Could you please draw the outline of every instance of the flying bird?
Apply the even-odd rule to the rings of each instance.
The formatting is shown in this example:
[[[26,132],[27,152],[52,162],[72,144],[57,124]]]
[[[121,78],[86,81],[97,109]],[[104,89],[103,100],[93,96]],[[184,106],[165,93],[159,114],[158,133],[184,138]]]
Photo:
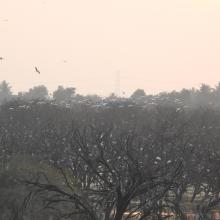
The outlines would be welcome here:
[[[40,74],[40,72],[37,67],[35,67],[35,71],[39,74]]]

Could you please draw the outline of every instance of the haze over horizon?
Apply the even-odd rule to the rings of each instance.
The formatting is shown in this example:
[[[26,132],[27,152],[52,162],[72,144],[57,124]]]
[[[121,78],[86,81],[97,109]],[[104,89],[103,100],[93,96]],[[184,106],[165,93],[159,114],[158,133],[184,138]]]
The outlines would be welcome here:
[[[0,60],[0,81],[5,80],[9,82],[14,92],[27,90],[33,86],[43,84],[47,86],[49,90],[54,90],[59,85],[76,87],[77,93],[86,94],[96,94],[104,96],[108,95],[115,90],[116,72],[120,69],[121,85],[121,91],[125,91],[129,95],[138,88],[142,88],[148,93],[157,93],[163,91],[178,90],[185,88],[198,87],[202,82],[215,86],[220,80],[220,2],[216,0],[186,0],[182,1],[172,0],[159,0],[151,1],[141,0],[137,1],[131,0],[79,0],[21,0],[16,2],[12,0],[0,1],[0,56],[5,59]],[[35,73],[35,66],[40,70],[41,74]]]

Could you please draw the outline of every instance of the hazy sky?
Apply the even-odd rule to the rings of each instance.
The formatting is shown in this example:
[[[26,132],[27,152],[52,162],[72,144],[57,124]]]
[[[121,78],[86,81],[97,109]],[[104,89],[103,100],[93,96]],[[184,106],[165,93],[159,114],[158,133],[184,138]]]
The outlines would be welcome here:
[[[76,87],[78,93],[96,93],[102,95],[107,95],[115,90],[116,71],[121,70],[121,90],[129,94],[137,88],[143,88],[148,94],[166,90],[197,87],[203,82],[214,85],[220,80],[220,0],[215,0],[0,0],[0,56],[5,58],[0,63],[0,81],[4,79],[10,82],[15,92],[19,90],[26,90],[34,85],[45,84],[50,90],[54,90],[59,84]],[[41,72],[40,76],[33,70],[36,65]]]

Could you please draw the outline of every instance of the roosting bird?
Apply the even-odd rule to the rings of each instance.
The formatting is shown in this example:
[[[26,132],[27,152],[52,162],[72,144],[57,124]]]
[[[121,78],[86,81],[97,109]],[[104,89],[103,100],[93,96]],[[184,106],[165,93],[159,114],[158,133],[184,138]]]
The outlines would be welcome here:
[[[40,72],[37,67],[35,67],[35,71],[39,74],[40,74]]]

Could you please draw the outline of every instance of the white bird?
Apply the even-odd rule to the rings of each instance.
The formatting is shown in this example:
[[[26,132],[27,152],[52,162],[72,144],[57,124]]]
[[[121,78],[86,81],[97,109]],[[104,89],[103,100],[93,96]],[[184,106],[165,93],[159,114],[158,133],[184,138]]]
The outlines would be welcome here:
[[[157,160],[161,160],[161,157],[157,156],[156,159]]]

